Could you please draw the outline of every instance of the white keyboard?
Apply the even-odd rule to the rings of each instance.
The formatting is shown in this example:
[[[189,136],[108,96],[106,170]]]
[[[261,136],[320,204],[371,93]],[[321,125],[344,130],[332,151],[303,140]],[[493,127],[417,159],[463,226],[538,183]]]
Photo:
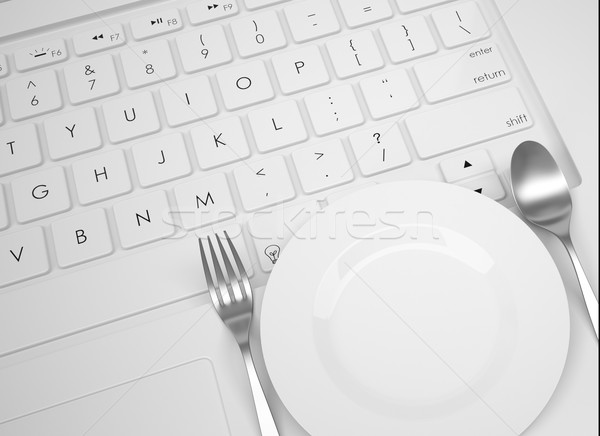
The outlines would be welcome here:
[[[417,178],[453,182],[509,205],[504,176],[513,149],[525,139],[534,139],[548,146],[572,175],[577,173],[491,1],[409,0],[234,0],[222,1],[166,1],[0,45],[0,331],[17,333],[0,337],[0,355],[75,331],[195,295],[205,290],[194,237],[225,226],[236,233],[236,243],[256,281],[263,283],[294,229],[313,211],[351,190],[386,181]]]

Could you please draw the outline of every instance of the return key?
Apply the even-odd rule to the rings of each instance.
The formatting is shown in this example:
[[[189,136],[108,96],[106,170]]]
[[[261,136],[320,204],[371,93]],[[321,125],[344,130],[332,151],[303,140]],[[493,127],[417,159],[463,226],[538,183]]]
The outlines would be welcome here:
[[[466,52],[462,51],[428,61],[417,64],[414,69],[421,86],[429,102],[435,102],[472,92],[509,81],[511,76],[506,64],[496,45],[490,43],[476,46]]]

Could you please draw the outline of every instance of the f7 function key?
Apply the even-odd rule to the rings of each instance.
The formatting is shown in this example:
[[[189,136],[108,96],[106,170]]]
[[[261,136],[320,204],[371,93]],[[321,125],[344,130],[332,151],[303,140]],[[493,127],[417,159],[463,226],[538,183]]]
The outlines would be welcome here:
[[[120,24],[110,24],[82,32],[74,36],[73,42],[74,44],[75,53],[80,56],[89,54],[120,46],[126,43],[126,37]]]

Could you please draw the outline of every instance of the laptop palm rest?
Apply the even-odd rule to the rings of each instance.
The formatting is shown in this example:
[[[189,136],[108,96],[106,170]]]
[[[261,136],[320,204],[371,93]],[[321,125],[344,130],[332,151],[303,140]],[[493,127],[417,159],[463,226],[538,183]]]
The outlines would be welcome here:
[[[40,429],[44,429],[44,434],[65,436],[85,434],[89,436],[108,435],[118,436],[123,435],[199,435],[224,436],[230,433],[212,362],[208,359],[202,358],[160,371],[54,406],[31,415],[26,419],[18,419],[0,426],[0,435],[28,435],[39,434]]]

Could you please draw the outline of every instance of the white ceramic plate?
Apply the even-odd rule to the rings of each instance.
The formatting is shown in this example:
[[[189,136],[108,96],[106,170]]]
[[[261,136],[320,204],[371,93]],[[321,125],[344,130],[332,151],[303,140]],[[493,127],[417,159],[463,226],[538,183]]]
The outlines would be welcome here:
[[[371,187],[335,202],[311,220],[286,247],[268,283],[261,314],[261,336],[267,369],[279,396],[294,417],[312,436],[391,435],[447,435],[476,436],[513,435],[522,433],[542,411],[554,391],[563,370],[569,343],[569,322],[567,302],[561,278],[548,252],[532,231],[507,209],[477,193],[446,184],[427,182],[400,182]]]

